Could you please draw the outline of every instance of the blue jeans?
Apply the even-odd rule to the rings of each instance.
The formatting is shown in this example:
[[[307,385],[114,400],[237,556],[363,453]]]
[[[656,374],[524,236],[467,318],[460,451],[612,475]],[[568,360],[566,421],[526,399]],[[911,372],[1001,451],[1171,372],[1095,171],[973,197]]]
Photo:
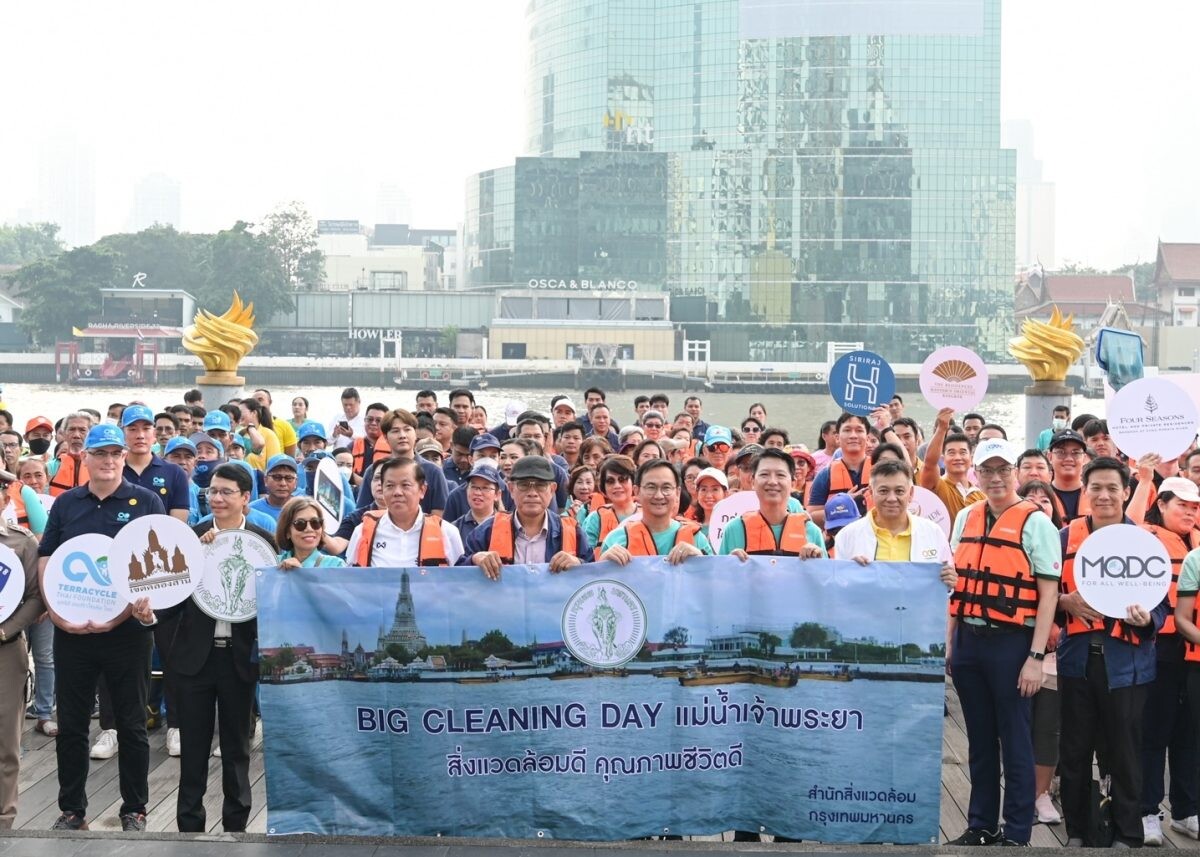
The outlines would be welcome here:
[[[34,693],[32,709],[38,720],[53,720],[55,671],[53,651],[54,627],[48,618],[41,622],[28,626],[27,633],[35,670]]]

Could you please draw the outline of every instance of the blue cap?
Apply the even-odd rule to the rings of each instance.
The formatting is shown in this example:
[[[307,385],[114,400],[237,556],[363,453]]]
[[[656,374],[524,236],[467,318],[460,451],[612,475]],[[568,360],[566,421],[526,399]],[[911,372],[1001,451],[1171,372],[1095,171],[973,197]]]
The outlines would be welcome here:
[[[490,482],[499,487],[504,487],[504,481],[503,476],[498,468],[488,461],[480,461],[473,466],[466,480],[468,481],[473,478],[481,478]]]
[[[167,444],[162,455],[167,456],[180,449],[190,450],[194,455],[198,452],[195,445],[188,437],[180,436],[175,436]]]
[[[849,494],[839,493],[829,498],[825,505],[825,530],[829,530],[843,527],[857,520],[861,517],[859,509],[855,501]]]
[[[121,427],[127,427],[138,421],[144,421],[151,424],[154,424],[154,415],[152,410],[144,405],[137,404],[128,406],[123,410],[120,422]]]
[[[271,457],[267,463],[266,472],[269,473],[276,468],[282,466],[290,468],[294,471],[298,469],[297,463],[293,457],[289,455],[281,453]]]
[[[204,419],[202,427],[203,431],[207,432],[211,430],[222,430],[226,432],[232,432],[231,423],[229,415],[222,411],[218,410],[214,410],[207,413]]]
[[[326,430],[322,424],[313,420],[307,420],[298,428],[297,433],[298,441],[310,437],[318,437],[324,441],[328,441]]]
[[[322,460],[327,458],[332,459],[334,456],[325,450],[314,450],[307,455],[307,456],[303,461],[304,466],[312,465],[314,466]]]
[[[234,443],[243,448],[248,455],[251,451],[252,446],[250,438],[244,435],[236,434],[232,434],[232,439]]]
[[[215,447],[224,456],[224,445],[204,432],[195,432],[189,438],[194,448],[198,450],[199,444],[206,444]]]
[[[724,443],[732,447],[732,435],[728,427],[712,425],[706,430],[702,444],[706,447],[711,446],[717,443]]]
[[[91,428],[86,436],[85,449],[90,450],[104,447],[115,446],[122,448],[126,447],[124,435],[122,431],[114,425],[102,423]]]
[[[493,434],[485,432],[477,435],[473,438],[470,444],[470,452],[475,452],[484,449],[501,449],[501,444]]]

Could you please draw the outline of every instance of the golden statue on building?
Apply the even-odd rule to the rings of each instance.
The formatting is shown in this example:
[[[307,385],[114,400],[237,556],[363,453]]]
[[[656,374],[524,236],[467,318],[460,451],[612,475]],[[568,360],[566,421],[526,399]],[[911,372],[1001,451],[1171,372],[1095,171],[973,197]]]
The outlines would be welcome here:
[[[1056,305],[1049,322],[1042,322],[1028,317],[1023,321],[1021,335],[1009,341],[1009,353],[1025,366],[1033,381],[1065,381],[1069,369],[1078,359],[1084,349],[1084,341],[1073,329],[1073,315],[1063,316]]]

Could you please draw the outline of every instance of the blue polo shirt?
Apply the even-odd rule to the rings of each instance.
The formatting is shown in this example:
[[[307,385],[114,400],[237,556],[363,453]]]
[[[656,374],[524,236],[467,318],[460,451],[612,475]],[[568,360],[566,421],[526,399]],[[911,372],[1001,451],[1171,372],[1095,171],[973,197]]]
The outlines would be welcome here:
[[[470,472],[470,468],[466,471],[460,471],[452,458],[449,458],[443,463],[442,468],[447,484],[448,490],[453,490],[453,487],[461,484],[468,479]]]
[[[268,497],[263,496],[249,504],[249,509],[266,515],[277,522],[283,507],[277,507],[272,505],[269,501]]]
[[[165,509],[169,512],[176,510],[190,510],[191,498],[187,474],[178,466],[152,454],[150,462],[139,475],[127,462],[124,468],[124,478],[135,485],[139,485],[159,496]]]

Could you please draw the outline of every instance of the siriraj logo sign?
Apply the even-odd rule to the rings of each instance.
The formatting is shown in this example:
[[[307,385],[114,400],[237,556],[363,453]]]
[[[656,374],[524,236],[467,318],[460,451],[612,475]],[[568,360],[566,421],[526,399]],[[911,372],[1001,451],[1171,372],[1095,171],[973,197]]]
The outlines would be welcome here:
[[[1124,619],[1128,606],[1136,604],[1149,611],[1159,604],[1169,589],[1172,578],[1170,558],[1163,543],[1153,534],[1136,526],[1123,524],[1104,527],[1091,534],[1082,544],[1074,560],[1074,583],[1089,606],[1107,616]]]

